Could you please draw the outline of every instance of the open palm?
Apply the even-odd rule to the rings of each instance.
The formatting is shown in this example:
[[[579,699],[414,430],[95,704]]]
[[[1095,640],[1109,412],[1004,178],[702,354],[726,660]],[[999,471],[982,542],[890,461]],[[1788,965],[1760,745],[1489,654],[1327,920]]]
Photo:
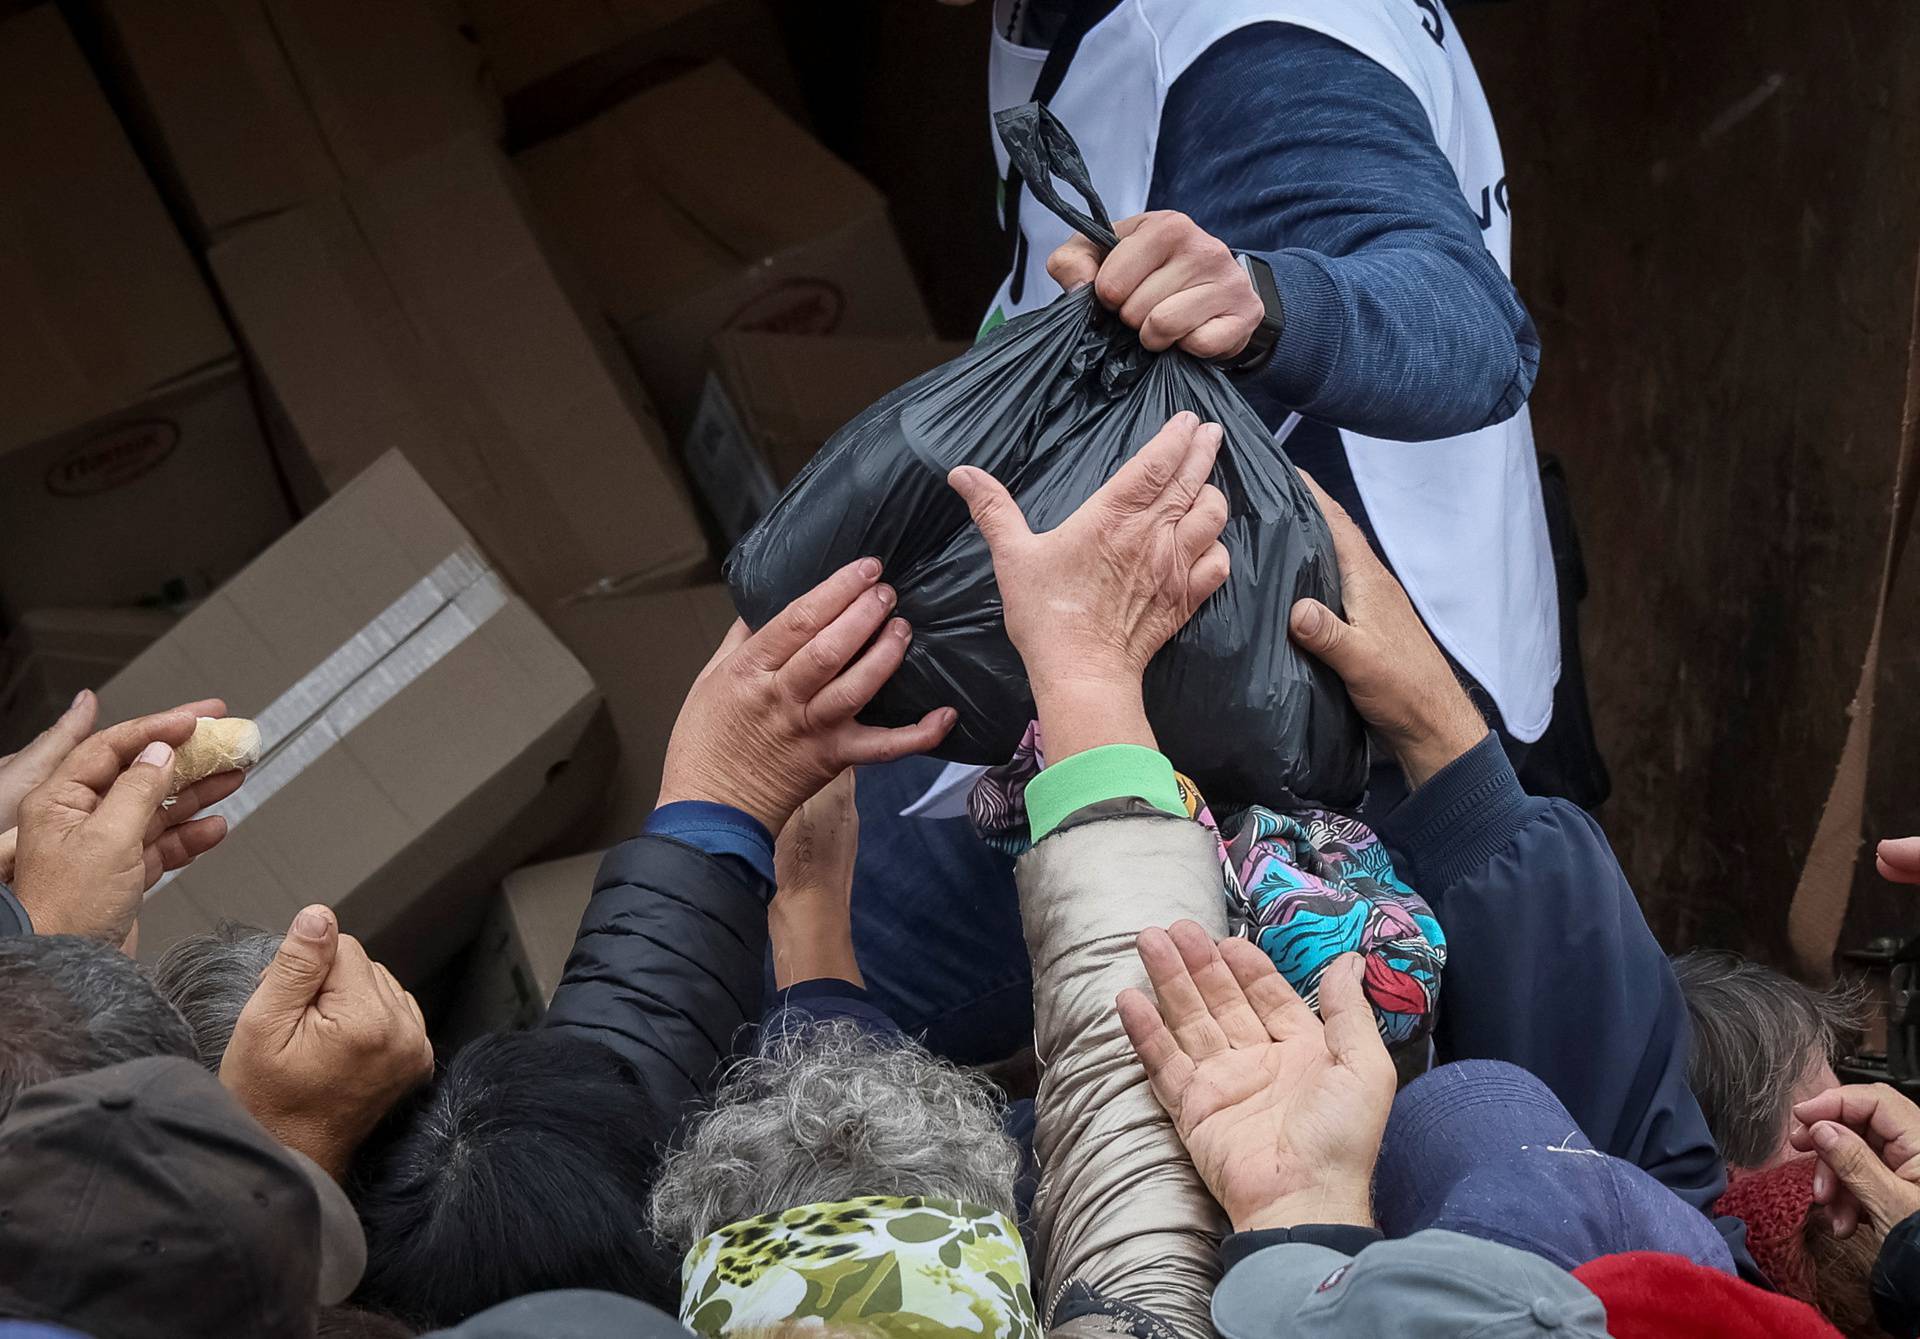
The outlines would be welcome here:
[[[1348,955],[1327,966],[1319,986],[1324,1022],[1283,979],[1262,950],[1242,939],[1213,940],[1193,922],[1181,922],[1168,931],[1148,930],[1137,944],[1158,1004],[1138,991],[1126,991],[1118,1001],[1123,1022],[1154,1088],[1199,1172],[1238,1230],[1316,1222],[1368,1222],[1368,1185],[1394,1091],[1394,1070],[1360,986],[1359,958]]]

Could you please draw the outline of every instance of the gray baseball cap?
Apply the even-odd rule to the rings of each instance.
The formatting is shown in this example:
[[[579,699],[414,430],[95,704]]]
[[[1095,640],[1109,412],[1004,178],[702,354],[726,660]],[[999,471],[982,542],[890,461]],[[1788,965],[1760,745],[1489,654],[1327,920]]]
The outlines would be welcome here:
[[[1596,1296],[1565,1271],[1533,1253],[1438,1229],[1370,1245],[1352,1258],[1322,1246],[1301,1243],[1272,1246],[1244,1258],[1223,1278],[1212,1300],[1213,1322],[1222,1339],[1370,1339],[1387,1334],[1409,1339],[1517,1339],[1607,1339],[1606,1312]]]

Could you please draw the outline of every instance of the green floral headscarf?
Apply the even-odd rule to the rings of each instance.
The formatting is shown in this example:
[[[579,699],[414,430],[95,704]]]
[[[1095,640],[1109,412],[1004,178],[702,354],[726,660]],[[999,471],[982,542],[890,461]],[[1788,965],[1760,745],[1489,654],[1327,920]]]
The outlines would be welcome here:
[[[935,1339],[940,1336],[973,1336],[977,1339],[1040,1339],[1025,1251],[1016,1227],[1003,1214],[950,1200],[872,1196],[840,1202],[800,1206],[731,1224],[698,1241],[683,1262],[680,1320],[705,1339],[811,1318],[869,1330],[892,1339]]]

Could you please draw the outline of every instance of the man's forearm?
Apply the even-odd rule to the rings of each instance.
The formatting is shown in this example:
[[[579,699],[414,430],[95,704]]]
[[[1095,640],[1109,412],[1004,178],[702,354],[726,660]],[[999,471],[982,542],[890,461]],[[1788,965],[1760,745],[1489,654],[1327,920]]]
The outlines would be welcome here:
[[[1148,208],[1182,210],[1214,236],[1273,265],[1287,327],[1266,367],[1235,379],[1269,423],[1293,409],[1322,422],[1393,440],[1428,440],[1470,431],[1512,416],[1526,401],[1537,369],[1539,342],[1531,318],[1491,254],[1417,98],[1395,75],[1336,40],[1295,26],[1268,22],[1243,28],[1216,43],[1173,84],[1163,111]]]

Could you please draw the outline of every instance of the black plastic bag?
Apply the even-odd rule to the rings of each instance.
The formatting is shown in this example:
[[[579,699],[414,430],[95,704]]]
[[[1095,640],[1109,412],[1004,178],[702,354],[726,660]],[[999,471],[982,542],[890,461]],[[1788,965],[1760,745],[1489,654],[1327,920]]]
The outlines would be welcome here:
[[[1188,409],[1226,429],[1212,481],[1227,495],[1231,516],[1222,538],[1232,561],[1231,577],[1148,667],[1145,702],[1161,748],[1217,804],[1357,804],[1365,785],[1367,753],[1363,727],[1337,677],[1291,644],[1286,625],[1292,603],[1308,595],[1341,610],[1332,540],[1315,503],[1270,433],[1219,369],[1177,350],[1154,355],[1084,287],[1004,325],[967,353],[883,398],[835,435],[727,559],[727,578],[742,616],[755,628],[841,565],[867,554],[881,558],[915,636],[903,666],[862,717],[873,724],[901,726],[944,704],[957,708],[959,720],[938,754],[952,761],[992,764],[1009,760],[1035,710],[1021,660],[1006,635],[988,550],[945,476],[961,463],[981,467],[1006,485],[1036,533],[1058,526],[1176,413]],[[1034,196],[1106,248],[1117,242],[1076,147],[1053,114],[1030,103],[997,117],[1002,136]],[[1056,172],[1086,199],[1087,214],[1070,207],[1053,186]]]

